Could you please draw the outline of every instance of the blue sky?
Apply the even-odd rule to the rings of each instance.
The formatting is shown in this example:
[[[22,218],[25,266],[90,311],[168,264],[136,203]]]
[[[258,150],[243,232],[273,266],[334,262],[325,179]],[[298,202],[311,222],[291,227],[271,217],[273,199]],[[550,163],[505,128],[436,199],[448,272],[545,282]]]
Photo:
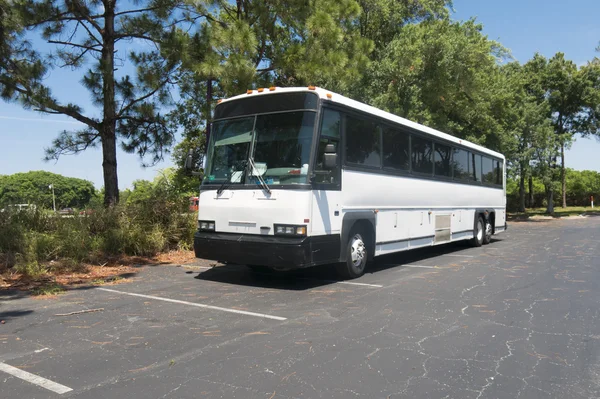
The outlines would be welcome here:
[[[600,0],[574,0],[567,5],[563,0],[507,0],[499,1],[477,0],[454,0],[454,20],[466,20],[473,16],[484,25],[484,32],[491,39],[497,40],[510,50],[517,61],[525,62],[537,52],[549,57],[560,51],[565,53],[567,58],[581,65],[599,54],[594,51],[600,40],[600,25],[597,20],[600,13]],[[77,128],[78,124],[64,117],[53,115],[43,116],[36,112],[23,110],[19,105],[3,103],[0,99],[0,175],[33,170],[44,170],[69,176],[82,178],[92,181],[99,189],[103,184],[101,164],[102,158],[100,149],[92,149],[78,155],[62,157],[58,162],[42,162],[43,150],[61,130]],[[71,72],[66,70],[53,70],[48,78],[55,95],[63,101],[72,101],[82,105],[89,114],[96,114],[88,94],[74,79]],[[589,169],[600,171],[600,143],[594,139],[583,139],[579,138],[566,155],[567,166],[578,170]],[[121,189],[128,188],[135,179],[153,179],[159,169],[171,166],[170,159],[152,168],[142,168],[136,156],[118,152],[119,184]]]

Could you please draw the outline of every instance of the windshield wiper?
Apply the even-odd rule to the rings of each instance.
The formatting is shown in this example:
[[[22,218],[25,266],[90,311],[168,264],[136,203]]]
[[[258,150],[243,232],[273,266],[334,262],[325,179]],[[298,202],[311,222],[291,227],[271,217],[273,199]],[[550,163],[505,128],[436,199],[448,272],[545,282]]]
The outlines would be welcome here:
[[[248,162],[252,169],[252,174],[255,174],[264,190],[269,194],[271,194],[271,192],[270,188],[259,173],[251,157],[250,159],[249,157]]]
[[[217,191],[217,195],[220,195],[224,190],[226,188],[232,183],[231,179],[232,179],[235,172],[232,172],[230,176],[223,182]],[[241,176],[243,177],[245,174],[248,165],[248,161],[242,161],[242,165]]]

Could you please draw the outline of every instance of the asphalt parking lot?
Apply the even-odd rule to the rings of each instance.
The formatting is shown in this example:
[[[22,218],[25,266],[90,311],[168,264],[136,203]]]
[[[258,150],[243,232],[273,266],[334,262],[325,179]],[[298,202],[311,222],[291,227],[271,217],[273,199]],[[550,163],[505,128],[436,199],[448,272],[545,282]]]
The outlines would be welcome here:
[[[600,216],[565,220],[514,223],[490,244],[479,249],[453,244],[381,258],[361,279],[340,283],[329,269],[308,270],[289,274],[256,274],[237,264],[213,268],[164,266],[145,267],[127,283],[74,290],[51,300],[34,299],[14,291],[0,291],[0,339],[0,398],[8,398],[372,398],[600,398]],[[61,314],[99,308],[103,311],[65,316]]]

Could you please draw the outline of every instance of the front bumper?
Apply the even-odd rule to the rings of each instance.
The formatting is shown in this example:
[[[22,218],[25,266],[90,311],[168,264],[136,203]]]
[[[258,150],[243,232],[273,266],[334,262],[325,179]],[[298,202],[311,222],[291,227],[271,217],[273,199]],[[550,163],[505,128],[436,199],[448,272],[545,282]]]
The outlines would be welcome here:
[[[309,267],[313,265],[336,262],[339,258],[339,236],[305,237],[283,237],[226,233],[216,233],[196,231],[194,238],[194,249],[196,257],[206,259],[233,263],[266,266],[280,270],[288,270]]]

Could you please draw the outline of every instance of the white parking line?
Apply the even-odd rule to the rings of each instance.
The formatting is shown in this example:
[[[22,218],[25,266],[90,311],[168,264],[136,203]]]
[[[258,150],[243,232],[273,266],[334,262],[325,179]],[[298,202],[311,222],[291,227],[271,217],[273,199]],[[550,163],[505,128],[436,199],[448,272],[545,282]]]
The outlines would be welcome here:
[[[384,286],[382,285],[377,284],[359,283],[355,282],[337,281],[330,281],[334,283],[335,283],[351,285],[362,286],[376,288],[381,288]]]
[[[287,318],[283,317],[264,314],[229,308],[225,308],[216,306],[203,304],[173,299],[141,294],[119,291],[111,289],[105,288],[96,288],[103,291],[116,293],[124,295],[134,296],[144,298],[151,299],[180,304],[203,308],[208,309],[217,310],[225,312],[233,313],[269,319],[281,321],[287,320]]]
[[[439,267],[435,266],[430,266],[420,265],[416,265],[412,264],[414,265],[400,265],[401,267],[416,268],[423,268],[432,269],[436,269]]]
[[[59,384],[44,378],[1,362],[0,363],[0,371],[3,371],[13,376],[39,386],[46,389],[54,392],[58,394],[63,394],[72,391],[72,388]]]

